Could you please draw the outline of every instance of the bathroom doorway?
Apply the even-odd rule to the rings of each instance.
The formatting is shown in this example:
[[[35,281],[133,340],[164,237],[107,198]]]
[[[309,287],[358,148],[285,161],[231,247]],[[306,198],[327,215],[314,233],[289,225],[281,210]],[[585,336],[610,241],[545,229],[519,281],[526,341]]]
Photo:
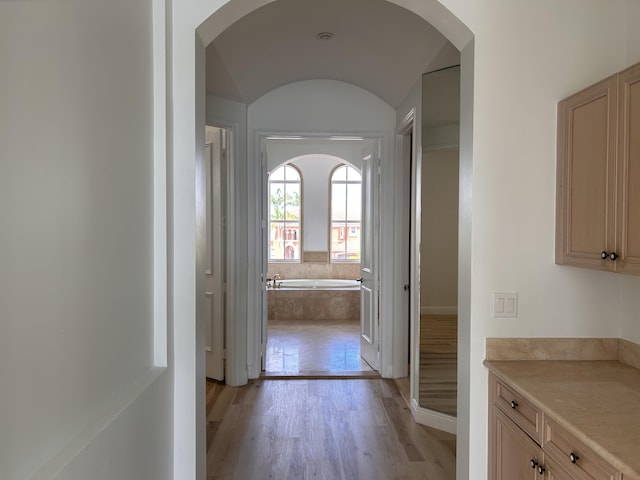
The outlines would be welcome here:
[[[263,237],[264,280],[263,299],[263,375],[270,377],[286,376],[324,377],[328,376],[353,377],[378,375],[362,357],[361,350],[361,279],[362,213],[362,152],[369,140],[359,137],[308,138],[277,136],[263,138],[263,223],[265,227]]]

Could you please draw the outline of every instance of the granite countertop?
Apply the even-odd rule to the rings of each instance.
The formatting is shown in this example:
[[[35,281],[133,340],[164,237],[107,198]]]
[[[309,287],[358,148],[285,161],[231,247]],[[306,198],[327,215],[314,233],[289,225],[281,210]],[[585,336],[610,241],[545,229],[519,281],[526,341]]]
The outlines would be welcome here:
[[[617,361],[572,361],[527,360],[523,361],[485,361],[485,365],[496,375],[514,387],[536,404],[551,418],[591,448],[623,474],[625,480],[640,479],[640,370]]]

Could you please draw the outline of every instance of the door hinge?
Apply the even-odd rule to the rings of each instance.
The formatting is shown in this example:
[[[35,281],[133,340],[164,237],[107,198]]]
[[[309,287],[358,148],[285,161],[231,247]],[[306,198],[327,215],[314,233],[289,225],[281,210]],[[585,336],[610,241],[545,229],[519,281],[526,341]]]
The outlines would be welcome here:
[[[222,359],[227,359],[227,350],[226,348],[222,350]]]

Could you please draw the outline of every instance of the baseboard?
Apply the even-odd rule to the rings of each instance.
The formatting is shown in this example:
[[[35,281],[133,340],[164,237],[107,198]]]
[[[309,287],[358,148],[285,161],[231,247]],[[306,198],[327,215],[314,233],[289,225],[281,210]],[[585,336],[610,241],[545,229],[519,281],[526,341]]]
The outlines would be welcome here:
[[[420,315],[457,315],[458,311],[457,306],[420,306]]]
[[[438,412],[423,408],[419,405],[415,399],[412,399],[411,408],[414,419],[417,423],[455,435],[457,434],[457,418]]]

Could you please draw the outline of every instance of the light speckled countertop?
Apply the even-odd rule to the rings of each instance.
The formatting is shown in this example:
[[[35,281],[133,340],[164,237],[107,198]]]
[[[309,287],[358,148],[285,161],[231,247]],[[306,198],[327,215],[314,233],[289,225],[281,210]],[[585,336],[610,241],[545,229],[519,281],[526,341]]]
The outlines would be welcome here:
[[[622,472],[625,480],[640,479],[640,370],[616,361],[545,361],[485,361],[485,365],[497,376],[513,386],[537,405],[550,417],[591,448],[612,465]]]

